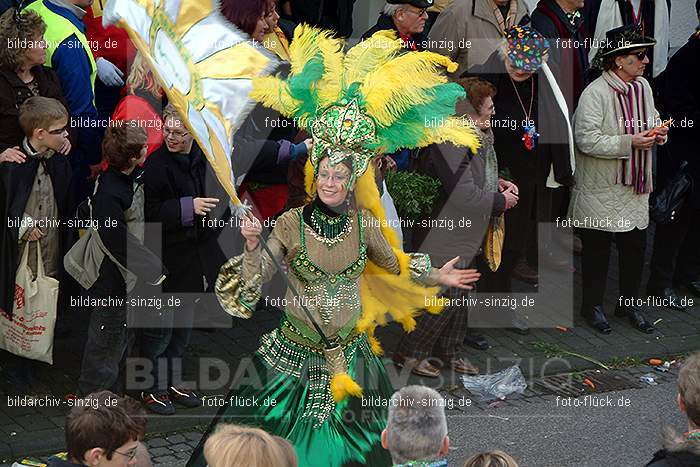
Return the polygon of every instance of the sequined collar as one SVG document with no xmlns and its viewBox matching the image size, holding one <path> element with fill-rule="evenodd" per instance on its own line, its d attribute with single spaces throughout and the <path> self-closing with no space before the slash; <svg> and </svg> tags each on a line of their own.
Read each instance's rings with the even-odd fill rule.
<svg viewBox="0 0 700 467">
<path fill-rule="evenodd" d="M 401 464 L 395 464 L 394 467 L 448 467 L 447 459 L 439 459 L 432 461 L 411 461 Z"/>
</svg>

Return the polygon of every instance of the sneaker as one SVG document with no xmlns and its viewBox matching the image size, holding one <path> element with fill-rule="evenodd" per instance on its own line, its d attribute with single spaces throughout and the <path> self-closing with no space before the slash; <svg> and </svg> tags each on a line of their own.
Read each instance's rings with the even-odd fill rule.
<svg viewBox="0 0 700 467">
<path fill-rule="evenodd" d="M 141 398 L 147 408 L 153 412 L 160 415 L 172 415 L 175 413 L 175 409 L 167 393 L 149 393 L 141 392 Z"/>
<path fill-rule="evenodd" d="M 198 407 L 202 405 L 202 399 L 197 396 L 194 392 L 172 386 L 168 387 L 168 392 L 170 400 L 181 405 L 185 407 L 190 408 Z"/>
</svg>

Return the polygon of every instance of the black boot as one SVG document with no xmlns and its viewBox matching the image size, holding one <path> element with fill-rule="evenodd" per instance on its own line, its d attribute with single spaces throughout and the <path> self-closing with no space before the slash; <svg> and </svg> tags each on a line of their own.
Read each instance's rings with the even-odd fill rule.
<svg viewBox="0 0 700 467">
<path fill-rule="evenodd" d="M 581 311 L 582 316 L 586 319 L 587 323 L 599 332 L 603 334 L 610 334 L 612 330 L 605 315 L 602 305 L 597 305 L 593 306 L 584 306 Z"/>
<path fill-rule="evenodd" d="M 655 328 L 646 318 L 643 314 L 640 309 L 634 306 L 623 306 L 617 305 L 615 312 L 615 316 L 620 317 L 627 317 L 632 325 L 637 329 L 642 332 L 649 334 L 653 333 Z"/>
</svg>

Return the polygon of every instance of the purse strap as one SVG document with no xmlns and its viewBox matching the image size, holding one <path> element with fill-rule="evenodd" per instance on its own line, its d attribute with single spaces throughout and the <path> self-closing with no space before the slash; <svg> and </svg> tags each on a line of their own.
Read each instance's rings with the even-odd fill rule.
<svg viewBox="0 0 700 467">
<path fill-rule="evenodd" d="M 97 242 L 97 244 L 101 251 L 116 265 L 128 287 L 129 285 L 129 275 L 136 276 L 131 272 L 115 258 L 109 250 L 104 244 L 99 234 L 99 230 L 96 228 L 96 224 L 93 220 L 93 213 L 92 200 L 91 196 L 86 197 L 90 222 L 90 227 L 93 231 L 93 236 Z M 93 196 L 97 191 L 99 180 L 99 176 L 95 183 L 95 187 L 93 192 Z"/>
</svg>

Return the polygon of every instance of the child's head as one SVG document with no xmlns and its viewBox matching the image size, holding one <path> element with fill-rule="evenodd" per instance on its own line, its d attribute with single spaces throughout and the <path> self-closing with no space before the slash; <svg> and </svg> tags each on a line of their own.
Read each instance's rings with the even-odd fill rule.
<svg viewBox="0 0 700 467">
<path fill-rule="evenodd" d="M 204 445 L 204 455 L 209 467 L 225 467 L 235 465 L 246 465 L 252 467 L 297 467 L 297 459 L 293 449 L 286 440 L 273 436 L 258 428 L 252 427 L 222 424 L 217 429 L 207 440 Z"/>
<path fill-rule="evenodd" d="M 129 171 L 144 161 L 147 150 L 147 134 L 145 129 L 138 125 L 138 122 L 134 120 L 126 121 L 112 121 L 106 130 L 102 144 L 103 159 L 107 162 L 108 165 L 119 171 Z"/>
<path fill-rule="evenodd" d="M 192 147 L 194 139 L 192 135 L 184 124 L 180 115 L 177 110 L 172 104 L 168 104 L 163 111 L 163 134 L 165 143 L 168 150 L 175 153 L 189 153 Z"/>
<path fill-rule="evenodd" d="M 504 452 L 499 450 L 495 450 L 487 452 L 474 455 L 465 461 L 464 467 L 518 467 L 517 463 L 511 456 Z"/>
<path fill-rule="evenodd" d="M 141 429 L 130 417 L 124 407 L 124 399 L 108 391 L 102 391 L 88 395 L 85 399 L 74 400 L 74 405 L 68 413 L 65 422 L 65 436 L 68 455 L 71 460 L 88 465 L 101 465 L 119 467 L 127 467 L 135 464 L 135 457 L 138 446 L 137 440 Z"/>
<path fill-rule="evenodd" d="M 696 352 L 686 359 L 679 373 L 678 380 L 679 391 L 678 398 L 678 402 L 681 409 L 687 415 L 689 422 L 700 429 L 700 352 Z"/>
<path fill-rule="evenodd" d="M 51 98 L 36 96 L 26 100 L 20 105 L 19 112 L 19 124 L 28 140 L 34 143 L 35 149 L 41 149 L 35 146 L 40 146 L 57 151 L 67 142 L 68 132 L 67 128 L 69 116 L 67 111 L 63 105 L 58 100 Z"/>
</svg>

